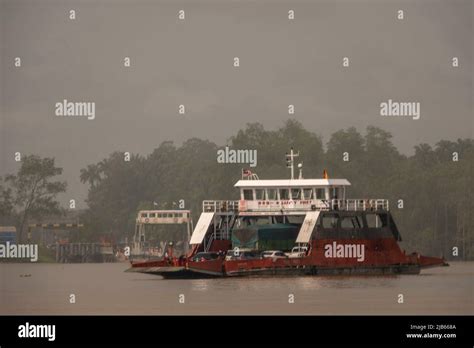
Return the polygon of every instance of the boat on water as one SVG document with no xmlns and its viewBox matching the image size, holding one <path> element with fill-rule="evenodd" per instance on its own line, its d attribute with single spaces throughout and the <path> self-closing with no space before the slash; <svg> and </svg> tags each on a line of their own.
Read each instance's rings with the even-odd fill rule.
<svg viewBox="0 0 474 348">
<path fill-rule="evenodd" d="M 159 260 L 132 261 L 129 271 L 159 275 L 165 278 L 191 278 L 297 275 L 357 275 L 418 274 L 424 268 L 448 265 L 443 258 L 424 256 L 416 252 L 408 254 L 401 250 L 399 243 L 402 239 L 389 207 L 388 199 L 362 198 L 346 198 L 346 192 L 351 183 L 347 179 L 330 179 L 325 169 L 322 179 L 304 179 L 302 173 L 302 166 L 298 164 L 299 176 L 294 178 L 294 160 L 298 155 L 292 150 L 287 155 L 287 166 L 291 171 L 291 179 L 277 180 L 260 180 L 257 175 L 249 170 L 242 170 L 242 178 L 234 185 L 240 192 L 240 200 L 205 200 L 202 204 L 202 213 L 187 243 L 188 249 L 180 255 L 173 255 L 173 246 L 169 245 L 168 252 Z M 178 210 L 168 214 L 164 211 L 141 211 L 137 221 L 141 224 L 177 221 L 189 224 L 190 212 L 186 211 L 181 217 Z M 136 240 L 143 241 L 141 229 L 137 228 Z"/>
</svg>

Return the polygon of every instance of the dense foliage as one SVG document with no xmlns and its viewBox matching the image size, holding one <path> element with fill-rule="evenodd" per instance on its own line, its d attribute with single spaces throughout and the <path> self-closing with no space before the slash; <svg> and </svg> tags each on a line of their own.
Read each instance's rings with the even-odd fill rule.
<svg viewBox="0 0 474 348">
<path fill-rule="evenodd" d="M 412 156 L 402 155 L 393 144 L 391 134 L 381 129 L 369 126 L 363 135 L 354 128 L 343 129 L 332 134 L 325 145 L 320 136 L 303 128 L 299 122 L 291 120 L 278 130 L 267 130 L 259 123 L 250 124 L 228 140 L 227 145 L 232 149 L 255 149 L 258 153 L 258 166 L 252 169 L 263 179 L 289 178 L 289 172 L 285 165 L 285 154 L 291 146 L 302 155 L 297 159 L 304 164 L 304 176 L 308 178 L 322 177 L 323 168 L 327 170 L 331 178 L 347 178 L 352 184 L 347 197 L 360 198 L 387 198 L 403 238 L 402 247 L 409 251 L 414 250 L 431 255 L 452 258 L 453 246 L 459 249 L 459 259 L 474 259 L 473 179 L 474 139 L 459 139 L 455 142 L 443 140 L 434 145 L 418 144 Z M 132 237 L 136 212 L 141 209 L 177 209 L 181 200 L 185 200 L 185 209 L 191 209 L 195 223 L 201 210 L 201 202 L 206 199 L 238 199 L 238 191 L 232 186 L 241 176 L 241 169 L 248 167 L 244 164 L 219 164 L 216 159 L 217 150 L 221 147 L 209 141 L 192 138 L 178 146 L 167 140 L 147 156 L 135 154 L 126 162 L 123 153 L 113 153 L 107 158 L 80 171 L 81 181 L 89 186 L 87 202 L 88 207 L 81 218 L 86 227 L 78 237 L 83 240 L 96 240 L 106 235 L 117 241 Z M 0 189 L 0 216 L 10 209 L 12 191 L 3 185 Z"/>
<path fill-rule="evenodd" d="M 54 181 L 55 177 L 62 173 L 62 168 L 55 167 L 55 160 L 52 158 L 41 158 L 35 155 L 29 156 L 24 156 L 17 174 L 6 175 L 0 182 L 0 224 L 13 224 L 17 226 L 18 235 L 18 239 L 21 243 L 25 238 L 25 232 L 27 229 L 27 223 L 30 218 L 39 218 L 49 215 L 57 215 L 62 213 L 59 203 L 56 198 L 58 194 L 66 190 L 66 182 Z"/>
<path fill-rule="evenodd" d="M 249 124 L 226 143 L 231 149 L 256 149 L 258 153 L 258 164 L 255 170 L 261 179 L 287 178 L 290 174 L 285 166 L 284 155 L 292 146 L 302 154 L 298 161 L 304 163 L 304 177 L 321 177 L 323 169 L 327 167 L 330 177 L 346 177 L 352 184 L 347 196 L 354 197 L 388 198 L 404 240 L 403 247 L 410 251 L 415 250 L 434 255 L 452 256 L 453 247 L 458 247 L 460 258 L 473 259 L 474 222 L 472 211 L 473 186 L 472 165 L 474 161 L 474 141 L 470 139 L 460 139 L 456 142 L 440 141 L 433 148 L 427 144 L 421 144 L 415 147 L 415 154 L 408 157 L 399 153 L 391 140 L 391 133 L 369 125 L 364 136 L 353 127 L 333 133 L 324 147 L 322 137 L 303 128 L 299 122 L 290 119 L 281 129 L 267 130 L 259 123 Z M 220 164 L 215 160 L 219 146 L 211 142 L 193 138 L 178 146 L 170 142 L 164 142 L 147 157 L 135 155 L 127 163 L 122 153 L 113 153 L 108 158 L 81 171 L 81 180 L 89 185 L 88 210 L 84 216 L 90 234 L 108 233 L 120 238 L 131 236 L 137 210 L 147 208 L 174 209 L 182 198 L 185 202 L 186 209 L 191 209 L 196 222 L 203 199 L 237 199 L 238 191 L 232 186 L 241 177 L 242 164 Z M 343 161 L 345 151 L 350 156 L 348 161 Z M 399 200 L 403 200 L 403 208 L 399 208 Z"/>
</svg>

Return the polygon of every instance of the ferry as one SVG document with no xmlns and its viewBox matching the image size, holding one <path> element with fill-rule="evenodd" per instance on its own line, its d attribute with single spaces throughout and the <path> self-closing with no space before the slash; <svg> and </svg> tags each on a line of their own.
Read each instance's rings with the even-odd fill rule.
<svg viewBox="0 0 474 348">
<path fill-rule="evenodd" d="M 290 179 L 278 180 L 263 180 L 249 170 L 242 170 L 242 178 L 234 185 L 240 192 L 240 200 L 206 200 L 202 202 L 202 213 L 188 241 L 186 252 L 179 256 L 173 254 L 173 246 L 169 245 L 168 252 L 159 260 L 132 261 L 129 271 L 159 275 L 167 279 L 182 278 L 237 277 L 248 276 L 361 275 L 418 274 L 424 268 L 448 265 L 443 258 L 424 256 L 416 252 L 408 254 L 399 247 L 402 238 L 389 208 L 389 200 L 376 198 L 345 198 L 350 182 L 345 179 L 330 178 L 325 169 L 322 178 L 312 179 L 303 178 L 302 165 L 298 163 L 299 177 L 294 179 L 295 159 L 300 155 L 292 150 L 287 155 L 287 166 L 291 172 Z M 189 211 L 140 211 L 136 226 L 142 226 L 147 223 L 169 223 L 173 221 L 192 225 Z M 138 227 L 134 238 L 139 243 L 144 240 L 143 227 Z"/>
</svg>

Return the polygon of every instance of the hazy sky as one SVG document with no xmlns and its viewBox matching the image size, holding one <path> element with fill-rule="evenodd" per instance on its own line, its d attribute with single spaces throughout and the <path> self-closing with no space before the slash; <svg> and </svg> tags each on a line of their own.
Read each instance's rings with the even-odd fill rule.
<svg viewBox="0 0 474 348">
<path fill-rule="evenodd" d="M 272 129 L 279 127 L 290 117 L 300 120 L 307 129 L 320 134 L 326 142 L 331 132 L 354 125 L 361 131 L 371 123 L 394 133 L 394 142 L 402 152 L 411 153 L 414 145 L 424 141 L 433 144 L 441 139 L 473 137 L 472 79 L 473 63 L 473 4 L 472 0 L 458 1 L 231 1 L 44 1 L 0 0 L 1 62 L 0 175 L 16 171 L 15 152 L 55 157 L 58 165 L 63 167 L 69 190 L 62 200 L 86 198 L 87 187 L 79 182 L 79 170 L 102 159 L 115 150 L 148 154 L 164 140 L 173 140 L 179 143 L 191 137 L 205 138 L 221 144 L 247 123 L 257 121 Z M 63 99 L 96 103 L 95 119 L 55 116 L 55 104 Z M 421 103 L 421 119 L 380 116 L 380 103 L 389 100 Z M 288 104 L 295 104 L 296 115 L 288 115 Z M 342 67 L 342 57 L 350 57 L 350 67 Z M 131 68 L 123 67 L 124 57 L 131 57 Z M 179 9 L 185 9 L 185 21 L 177 19 Z M 177 114 L 180 103 L 186 106 L 186 115 Z M 240 57 L 240 68 L 233 68 L 233 57 Z M 452 57 L 459 57 L 459 67 L 452 68 Z M 69 20 L 69 10 L 76 10 L 76 20 Z M 405 18 L 398 21 L 396 12 L 403 9 Z M 288 20 L 289 9 L 295 10 L 295 20 Z M 21 67 L 14 67 L 15 57 L 21 57 Z"/>
</svg>

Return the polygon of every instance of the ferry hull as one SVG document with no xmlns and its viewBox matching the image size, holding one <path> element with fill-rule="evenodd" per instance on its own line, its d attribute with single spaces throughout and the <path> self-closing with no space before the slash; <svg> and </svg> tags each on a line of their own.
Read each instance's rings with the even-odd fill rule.
<svg viewBox="0 0 474 348">
<path fill-rule="evenodd" d="M 419 274 L 422 269 L 433 267 L 445 266 L 449 265 L 442 259 L 436 258 L 427 258 L 420 255 L 410 255 L 408 258 L 421 261 L 416 263 L 411 263 L 387 265 L 375 265 L 343 266 L 339 265 L 329 266 L 313 265 L 306 263 L 310 257 L 281 260 L 282 261 L 290 261 L 286 265 L 281 263 L 277 264 L 272 259 L 264 260 L 250 260 L 242 262 L 218 260 L 198 262 L 194 262 L 190 265 L 177 267 L 173 266 L 157 267 L 133 267 L 127 271 L 158 275 L 166 279 L 197 279 L 227 277 L 272 276 L 270 277 L 287 276 L 377 276 L 390 275 Z"/>
<path fill-rule="evenodd" d="M 354 275 L 369 276 L 391 275 L 404 274 L 419 274 L 421 269 L 418 265 L 393 265 L 395 266 L 367 267 L 337 267 L 333 268 L 325 267 L 317 267 L 285 268 L 281 268 L 267 269 L 269 268 L 245 270 L 226 273 L 226 276 L 232 277 L 253 276 L 343 276 L 345 275 L 350 276 Z"/>
<path fill-rule="evenodd" d="M 183 267 L 153 268 L 144 268 L 140 269 L 136 268 L 134 271 L 136 272 L 161 276 L 166 279 L 200 279 L 226 277 L 248 277 L 257 276 L 261 277 L 296 276 L 351 276 L 355 275 L 366 276 L 394 275 L 403 274 L 419 274 L 421 269 L 420 265 L 395 265 L 391 266 L 371 267 L 337 267 L 333 268 L 325 267 L 278 268 L 261 268 L 245 269 L 223 273 L 221 272 L 211 272 L 197 268 L 189 269 Z"/>
<path fill-rule="evenodd" d="M 222 255 L 216 259 L 208 260 L 194 260 L 193 253 L 186 258 L 175 258 L 158 261 L 151 261 L 133 264 L 132 269 L 137 272 L 159 275 L 168 279 L 185 279 L 227 277 L 264 276 L 306 276 L 357 275 L 370 276 L 408 274 L 419 274 L 422 269 L 447 265 L 442 258 L 424 256 L 417 253 L 407 254 L 401 250 L 398 243 L 400 239 L 393 221 L 390 228 L 354 231 L 350 230 L 317 231 L 312 241 L 308 245 L 309 249 L 305 257 L 271 258 L 233 258 L 224 260 Z M 357 233 L 366 238 L 350 238 Z M 211 249 L 216 242 L 229 243 L 229 240 L 219 241 L 214 240 Z M 195 249 L 194 254 L 199 250 Z"/>
</svg>

